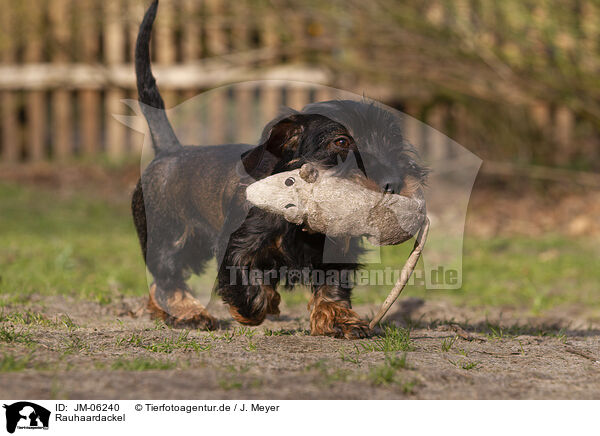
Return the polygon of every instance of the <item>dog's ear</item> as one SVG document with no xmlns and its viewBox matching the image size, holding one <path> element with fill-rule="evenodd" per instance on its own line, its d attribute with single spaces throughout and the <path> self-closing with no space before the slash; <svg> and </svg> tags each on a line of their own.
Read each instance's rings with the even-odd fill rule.
<svg viewBox="0 0 600 436">
<path fill-rule="evenodd" d="M 260 145 L 242 154 L 241 159 L 245 172 L 254 179 L 257 180 L 261 179 L 271 174 L 276 165 L 279 160 L 279 158 L 270 153 L 265 153 L 265 146 Z"/>
<path fill-rule="evenodd" d="M 292 115 L 281 116 L 272 121 L 266 126 L 262 133 L 260 145 L 240 156 L 246 172 L 255 179 L 259 179 L 267 176 L 271 174 L 277 164 L 286 152 L 294 151 L 298 145 L 301 134 L 304 130 L 303 119 L 303 115 L 299 114 L 294 111 Z"/>
<path fill-rule="evenodd" d="M 261 138 L 261 143 L 268 152 L 279 158 L 283 156 L 286 151 L 295 150 L 298 146 L 300 137 L 304 129 L 303 120 L 304 116 L 296 113 L 288 116 L 266 127 Z"/>
</svg>

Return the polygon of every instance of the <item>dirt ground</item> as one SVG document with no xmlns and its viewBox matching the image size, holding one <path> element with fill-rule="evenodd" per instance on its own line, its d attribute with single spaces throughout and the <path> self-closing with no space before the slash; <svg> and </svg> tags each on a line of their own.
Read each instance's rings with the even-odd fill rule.
<svg viewBox="0 0 600 436">
<path fill-rule="evenodd" d="M 425 301 L 414 298 L 404 299 L 387 318 L 390 327 L 374 338 L 356 341 L 309 336 L 306 310 L 302 307 L 283 307 L 279 320 L 270 319 L 258 328 L 242 328 L 229 320 L 222 306 L 211 309 L 222 319 L 221 329 L 211 333 L 206 332 L 174 330 L 145 316 L 135 318 L 129 314 L 144 303 L 142 299 L 131 299 L 110 305 L 45 298 L 32 302 L 25 308 L 6 308 L 1 316 L 0 330 L 6 342 L 2 344 L 3 364 L 15 366 L 10 372 L 0 372 L 3 398 L 70 399 L 245 399 L 249 398 L 296 399 L 600 399 L 600 329 L 597 322 L 567 311 L 553 314 L 551 324 L 514 313 L 489 312 L 484 314 L 474 309 L 454 307 L 443 301 Z M 389 337 L 390 331 L 407 333 L 410 327 L 410 338 Z M 366 306 L 356 308 L 365 317 L 377 307 Z"/>
</svg>

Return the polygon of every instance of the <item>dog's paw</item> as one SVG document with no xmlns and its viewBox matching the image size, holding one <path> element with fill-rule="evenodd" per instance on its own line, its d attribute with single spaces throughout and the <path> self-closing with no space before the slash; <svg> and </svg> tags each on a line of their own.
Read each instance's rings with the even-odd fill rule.
<svg viewBox="0 0 600 436">
<path fill-rule="evenodd" d="M 153 285 L 150 291 L 148 303 L 148 309 L 152 318 L 162 319 L 166 324 L 175 328 L 181 328 L 209 330 L 213 330 L 217 328 L 218 322 L 194 296 L 188 290 L 176 290 L 167 297 L 162 299 L 156 297 L 156 285 Z"/>
<path fill-rule="evenodd" d="M 316 336 L 328 336 L 346 339 L 358 339 L 370 337 L 371 332 L 367 323 L 360 318 L 357 313 L 347 307 L 347 303 L 341 302 L 319 301 L 312 309 L 310 317 L 311 331 L 311 335 Z"/>
<path fill-rule="evenodd" d="M 165 319 L 165 323 L 175 328 L 182 329 L 215 330 L 218 326 L 218 321 L 212 316 L 205 311 L 205 313 L 199 313 L 187 315 L 183 317 L 179 317 L 169 316 Z"/>
<path fill-rule="evenodd" d="M 367 338 L 371 336 L 371 332 L 367 323 L 361 320 L 355 322 L 351 322 L 335 325 L 333 326 L 333 330 L 336 334 L 330 335 L 337 338 L 352 339 L 362 339 Z"/>
<path fill-rule="evenodd" d="M 277 291 L 270 287 L 269 286 L 266 294 L 267 302 L 266 313 L 268 314 L 277 316 L 280 315 L 279 305 L 281 300 L 280 294 Z"/>
</svg>

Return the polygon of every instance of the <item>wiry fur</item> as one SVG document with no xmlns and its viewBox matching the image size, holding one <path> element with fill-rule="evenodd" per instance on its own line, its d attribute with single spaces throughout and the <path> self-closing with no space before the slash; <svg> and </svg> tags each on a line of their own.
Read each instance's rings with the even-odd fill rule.
<svg viewBox="0 0 600 436">
<path fill-rule="evenodd" d="M 150 128 L 156 156 L 143 173 L 132 197 L 133 217 L 147 265 L 155 280 L 151 296 L 152 310 L 175 312 L 164 318 L 176 326 L 189 324 L 209 329 L 215 324 L 203 308 L 190 316 L 189 307 L 198 307 L 187 290 L 186 279 L 190 273 L 200 273 L 206 261 L 216 255 L 219 266 L 216 289 L 228 305 L 234 318 L 240 322 L 255 325 L 263 321 L 266 315 L 278 313 L 279 295 L 276 290 L 281 276 L 260 284 L 243 284 L 240 270 L 234 270 L 235 281 L 231 281 L 231 267 L 256 268 L 264 271 L 286 269 L 352 270 L 358 268 L 358 257 L 362 251 L 357 240 L 332 241 L 345 256 L 344 262 L 324 262 L 325 235 L 309 232 L 275 215 L 249 206 L 245 199 L 245 186 L 252 181 L 279 172 L 299 168 L 306 162 L 317 163 L 321 166 L 339 168 L 340 172 L 348 170 L 342 162 L 355 162 L 364 175 L 383 189 L 399 193 L 408 177 L 422 181 L 425 174 L 412 158 L 412 149 L 404 141 L 381 109 L 359 102 L 332 101 L 308 106 L 302 113 L 290 110 L 266 125 L 259 145 L 233 144 L 210 147 L 181 146 L 164 112 L 164 106 L 150 68 L 149 41 L 158 1 L 154 1 L 148 10 L 141 25 L 136 46 L 136 70 L 139 98 Z M 351 310 L 350 299 L 352 283 L 339 283 L 325 285 L 312 284 L 312 290 L 322 304 L 316 306 L 328 316 L 315 316 L 315 333 L 346 337 L 363 337 L 368 331 Z M 358 120 L 335 119 L 349 109 Z M 368 131 L 372 129 L 391 129 L 387 134 Z M 339 137 L 348 138 L 344 146 L 339 146 Z M 249 175 L 245 178 L 239 177 L 241 167 Z M 380 143 L 380 134 L 390 139 Z M 352 131 L 354 121 L 360 128 Z"/>
</svg>

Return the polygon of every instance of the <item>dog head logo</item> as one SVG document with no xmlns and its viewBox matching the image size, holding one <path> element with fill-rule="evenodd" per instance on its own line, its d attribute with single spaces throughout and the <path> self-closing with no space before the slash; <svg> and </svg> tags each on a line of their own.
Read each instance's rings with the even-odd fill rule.
<svg viewBox="0 0 600 436">
<path fill-rule="evenodd" d="M 6 410 L 6 428 L 9 433 L 14 433 L 16 429 L 48 429 L 50 416 L 51 412 L 45 408 L 34 403 L 22 401 L 24 402 L 17 402 L 10 405 L 2 405 Z"/>
</svg>

